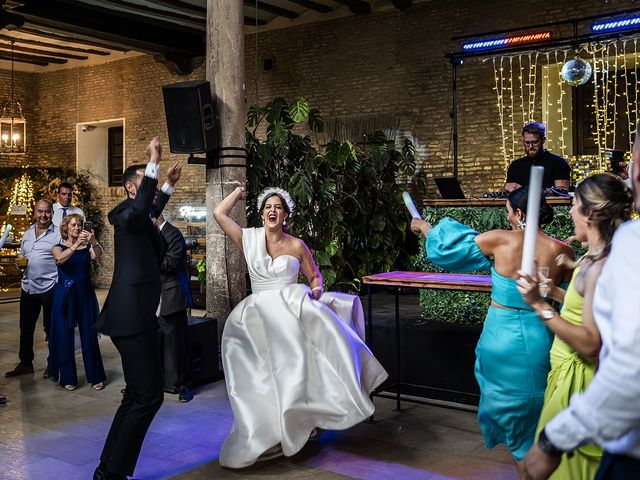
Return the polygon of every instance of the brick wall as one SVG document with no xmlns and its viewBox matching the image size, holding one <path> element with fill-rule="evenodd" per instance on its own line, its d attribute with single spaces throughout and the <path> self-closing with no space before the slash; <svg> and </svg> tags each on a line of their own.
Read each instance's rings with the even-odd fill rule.
<svg viewBox="0 0 640 480">
<path fill-rule="evenodd" d="M 416 143 L 421 165 L 429 175 L 437 176 L 452 170 L 450 146 L 451 68 L 443 54 L 460 48 L 460 44 L 449 39 L 454 35 L 520 27 L 524 25 L 599 14 L 629 8 L 629 2 L 618 0 L 562 0 L 533 3 L 521 0 L 472 2 L 431 0 L 416 4 L 404 12 L 396 9 L 258 33 L 246 36 L 246 81 L 247 103 L 256 103 L 256 81 L 259 104 L 278 96 L 291 99 L 302 95 L 321 110 L 325 119 L 352 118 L 398 117 L 401 129 Z M 154 134 L 167 136 L 160 85 L 205 77 L 204 66 L 188 77 L 171 75 L 165 67 L 146 55 L 99 65 L 38 74 L 16 73 L 17 96 L 23 99 L 28 125 L 28 154 L 25 159 L 31 165 L 75 165 L 76 123 L 119 118 L 125 118 L 126 164 L 144 161 L 145 146 Z M 497 116 L 492 65 L 470 58 L 459 69 L 459 173 L 464 190 L 473 195 L 498 189 L 504 180 L 500 133 Z M 180 205 L 204 203 L 204 170 L 197 165 L 184 168 L 184 177 L 168 207 L 175 216 Z M 109 283 L 112 265 L 112 236 L 109 230 L 102 241 L 108 250 L 98 281 L 101 286 Z M 100 193 L 105 213 L 124 197 L 120 188 L 103 188 Z M 6 98 L 10 89 L 9 72 L 0 71 L 0 98 Z M 0 156 L 0 167 L 16 165 L 20 157 Z M 262 60 L 273 58 L 275 67 L 271 72 L 261 72 Z M 256 52 L 260 72 L 256 72 Z M 541 109 L 538 95 L 537 113 Z"/>
</svg>

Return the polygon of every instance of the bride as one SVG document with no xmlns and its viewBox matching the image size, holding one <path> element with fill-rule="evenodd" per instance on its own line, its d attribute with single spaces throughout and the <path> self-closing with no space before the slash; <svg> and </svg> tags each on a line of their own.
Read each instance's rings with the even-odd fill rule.
<svg viewBox="0 0 640 480">
<path fill-rule="evenodd" d="M 275 454 L 291 456 L 300 451 L 316 428 L 334 430 L 347 429 L 372 415 L 375 408 L 368 395 L 387 378 L 387 374 L 364 343 L 364 316 L 358 296 L 336 293 L 323 293 L 321 275 L 308 248 L 302 240 L 284 232 L 293 214 L 295 204 L 286 191 L 278 188 L 267 188 L 260 195 L 257 202 L 264 224 L 261 228 L 241 228 L 228 215 L 238 201 L 246 197 L 246 190 L 239 186 L 214 209 L 214 217 L 227 236 L 245 255 L 253 293 L 237 305 L 227 318 L 222 337 L 222 357 L 228 393 L 235 421 L 221 448 L 220 465 L 231 468 L 242 468 Z M 296 283 L 301 270 L 311 286 Z"/>
</svg>

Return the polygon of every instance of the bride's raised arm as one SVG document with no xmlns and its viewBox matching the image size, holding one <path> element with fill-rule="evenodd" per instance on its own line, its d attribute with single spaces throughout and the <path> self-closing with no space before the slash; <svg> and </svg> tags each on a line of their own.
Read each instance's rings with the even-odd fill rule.
<svg viewBox="0 0 640 480">
<path fill-rule="evenodd" d="M 246 189 L 243 187 L 237 187 L 234 191 L 221 201 L 215 208 L 213 213 L 216 221 L 220 227 L 241 252 L 243 251 L 242 236 L 242 228 L 228 215 L 237 202 L 246 198 Z"/>
</svg>

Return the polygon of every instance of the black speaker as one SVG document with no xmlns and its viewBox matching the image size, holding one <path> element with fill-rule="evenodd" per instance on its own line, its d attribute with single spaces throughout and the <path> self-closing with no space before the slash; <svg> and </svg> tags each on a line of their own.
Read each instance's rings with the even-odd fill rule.
<svg viewBox="0 0 640 480">
<path fill-rule="evenodd" d="M 189 316 L 188 321 L 188 354 L 191 383 L 197 385 L 213 382 L 222 378 L 222 374 L 219 368 L 219 354 L 217 328 L 217 323 L 216 319 L 208 317 L 199 317 Z"/>
<path fill-rule="evenodd" d="M 218 121 L 211 95 L 210 85 L 208 81 L 201 81 L 197 80 L 166 85 L 162 86 L 170 149 L 172 153 L 187 154 L 204 153 L 219 149 Z"/>
</svg>

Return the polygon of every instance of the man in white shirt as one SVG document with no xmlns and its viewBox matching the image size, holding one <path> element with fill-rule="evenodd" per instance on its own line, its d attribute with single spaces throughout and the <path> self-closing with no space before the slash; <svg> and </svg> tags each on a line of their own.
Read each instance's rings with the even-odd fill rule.
<svg viewBox="0 0 640 480">
<path fill-rule="evenodd" d="M 536 445 L 530 450 L 525 460 L 525 467 L 528 479 L 546 479 L 557 467 L 563 454 L 583 444 L 594 442 L 602 446 L 605 451 L 595 480 L 640 479 L 640 298 L 638 294 L 640 265 L 640 220 L 626 222 L 614 235 L 611 252 L 598 280 L 593 300 L 593 312 L 602 340 L 598 369 L 592 382 L 584 393 L 573 395 L 568 408 L 562 411 L 545 426 Z M 633 150 L 632 184 L 636 210 L 640 211 L 640 127 L 639 123 Z"/>
<path fill-rule="evenodd" d="M 19 362 L 14 369 L 5 373 L 5 377 L 14 377 L 33 373 L 34 347 L 34 334 L 37 321 L 42 310 L 45 333 L 48 338 L 54 290 L 58 275 L 57 268 L 52 252 L 52 248 L 61 242 L 59 229 L 51 223 L 52 207 L 50 200 L 42 199 L 36 202 L 34 214 L 35 223 L 28 228 L 23 236 L 19 256 L 27 259 L 21 283 L 20 314 L 20 335 Z M 48 372 L 45 368 L 44 377 L 48 379 Z"/>
<path fill-rule="evenodd" d="M 61 182 L 57 191 L 58 202 L 53 204 L 53 214 L 52 223 L 59 228 L 62 219 L 68 215 L 73 213 L 81 215 L 85 220 L 85 216 L 83 210 L 72 204 L 73 194 L 73 186 L 67 182 Z"/>
</svg>

